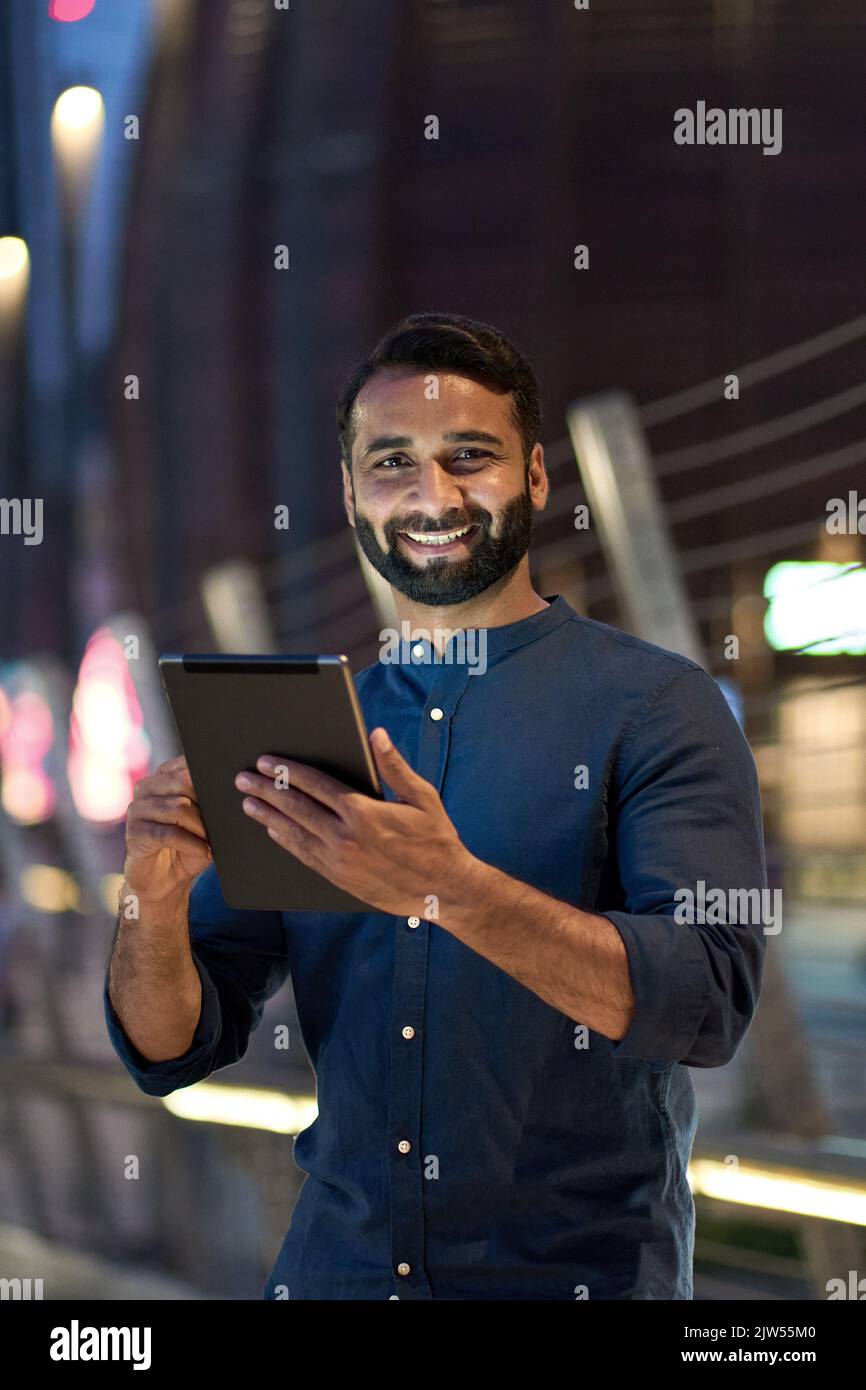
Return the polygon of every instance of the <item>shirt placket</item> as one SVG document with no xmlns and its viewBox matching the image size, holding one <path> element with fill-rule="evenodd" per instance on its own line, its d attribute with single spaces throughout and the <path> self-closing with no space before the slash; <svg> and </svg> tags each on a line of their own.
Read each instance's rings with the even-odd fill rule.
<svg viewBox="0 0 866 1390">
<path fill-rule="evenodd" d="M 433 1295 L 424 1263 L 424 1157 L 421 1146 L 424 1093 L 423 1051 L 428 947 L 431 924 L 421 916 L 394 917 L 395 943 L 388 1135 L 392 1274 L 394 1283 L 391 1299 L 431 1299 Z M 438 668 L 421 712 L 416 766 L 417 773 L 442 792 L 453 716 L 469 675 L 465 667 L 445 666 Z"/>
</svg>

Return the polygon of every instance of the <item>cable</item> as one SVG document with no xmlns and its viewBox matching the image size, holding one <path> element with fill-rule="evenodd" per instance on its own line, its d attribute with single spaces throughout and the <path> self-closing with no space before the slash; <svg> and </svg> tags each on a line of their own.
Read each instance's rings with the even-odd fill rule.
<svg viewBox="0 0 866 1390">
<path fill-rule="evenodd" d="M 818 524 L 814 519 L 805 523 L 779 528 L 751 537 L 747 537 L 713 546 L 701 546 L 679 554 L 678 559 L 680 572 L 695 574 L 722 567 L 732 561 L 749 559 L 767 553 L 779 552 L 814 538 Z M 611 578 L 601 575 L 586 586 L 586 602 L 596 603 L 601 599 L 613 596 L 615 592 Z"/>
<path fill-rule="evenodd" d="M 741 385 L 750 386 L 774 377 L 845 345 L 866 334 L 866 315 L 862 315 L 834 328 L 791 347 L 757 360 L 735 372 Z M 718 402 L 720 379 L 719 374 L 703 383 L 639 407 L 639 415 L 645 427 L 649 428 L 704 405 Z"/>
<path fill-rule="evenodd" d="M 666 510 L 667 520 L 674 524 L 716 511 L 722 511 L 743 502 L 750 501 L 793 487 L 866 462 L 866 438 L 825 454 L 793 464 L 789 464 L 758 476 L 701 492 L 693 496 L 669 503 Z"/>
<path fill-rule="evenodd" d="M 664 477 L 682 473 L 794 435 L 815 425 L 835 418 L 866 403 L 866 385 L 858 385 L 814 404 L 778 417 L 762 424 L 737 431 L 726 436 L 676 450 L 654 455 L 654 467 L 657 476 Z"/>
</svg>

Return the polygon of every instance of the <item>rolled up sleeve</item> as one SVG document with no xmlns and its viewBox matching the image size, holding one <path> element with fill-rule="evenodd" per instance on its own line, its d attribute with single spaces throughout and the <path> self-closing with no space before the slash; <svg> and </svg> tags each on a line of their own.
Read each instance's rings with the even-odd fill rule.
<svg viewBox="0 0 866 1390">
<path fill-rule="evenodd" d="M 612 1050 L 612 1057 L 649 1060 L 657 1065 L 721 1066 L 731 1060 L 749 1027 L 760 989 L 766 943 L 762 914 L 750 911 L 746 922 L 739 920 L 742 894 L 752 892 L 750 903 L 765 903 L 766 869 L 758 780 L 751 751 L 715 680 L 699 667 L 687 667 L 652 696 L 646 710 L 624 742 L 611 792 L 610 827 L 624 903 L 599 912 L 615 925 L 626 948 L 635 1009 L 629 1029 Z M 685 893 L 693 894 L 691 920 L 684 920 Z M 711 913 L 700 910 L 706 900 L 714 904 Z"/>
<path fill-rule="evenodd" d="M 236 910 L 225 904 L 214 865 L 210 865 L 199 877 L 191 890 L 188 916 L 193 959 L 201 981 L 202 1001 L 198 1024 L 189 1049 L 180 1057 L 151 1063 L 137 1049 L 126 1034 L 109 997 L 107 970 L 102 995 L 107 1028 L 114 1050 L 137 1086 L 148 1095 L 163 1096 L 202 1080 L 216 1070 L 238 1062 L 246 1053 L 251 1033 L 260 1025 L 266 1001 L 281 987 L 290 972 L 282 916 L 277 912 Z"/>
</svg>

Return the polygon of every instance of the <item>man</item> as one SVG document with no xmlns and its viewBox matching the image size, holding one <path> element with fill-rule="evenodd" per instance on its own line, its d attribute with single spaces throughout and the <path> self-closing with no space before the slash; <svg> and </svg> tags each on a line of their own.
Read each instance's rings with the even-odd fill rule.
<svg viewBox="0 0 866 1390">
<path fill-rule="evenodd" d="M 264 1297 L 300 1299 L 691 1299 L 694 1209 L 686 1173 L 697 1118 L 690 1068 L 725 1065 L 750 1026 L 765 953 L 762 927 L 721 911 L 688 913 L 689 894 L 762 888 L 765 877 L 758 784 L 750 752 L 714 680 L 694 662 L 575 613 L 561 596 L 541 597 L 531 587 L 528 556 L 533 516 L 548 500 L 536 382 L 527 361 L 497 330 L 457 315 L 412 315 L 386 336 L 349 382 L 338 406 L 345 508 L 367 557 L 391 585 L 400 621 L 425 632 L 404 661 L 380 660 L 357 678 L 386 801 L 361 796 L 313 769 L 289 762 L 290 790 L 275 785 L 279 749 L 264 749 L 258 772 L 237 780 L 245 809 L 283 848 L 376 908 L 365 915 L 233 911 L 223 902 L 184 760 L 172 760 L 140 784 L 129 809 L 124 891 L 139 895 L 140 921 L 119 923 L 104 1002 L 114 1046 L 142 1091 L 162 1096 L 241 1059 L 268 999 L 291 974 L 304 1043 L 316 1072 L 319 1118 L 295 1140 L 294 1158 L 307 1175 Z M 468 632 L 483 640 L 484 670 L 454 655 L 478 650 Z"/>
</svg>

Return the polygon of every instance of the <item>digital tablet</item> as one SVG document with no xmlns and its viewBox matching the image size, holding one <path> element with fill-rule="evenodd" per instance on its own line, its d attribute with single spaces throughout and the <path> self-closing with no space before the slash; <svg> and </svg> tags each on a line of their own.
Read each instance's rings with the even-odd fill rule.
<svg viewBox="0 0 866 1390">
<path fill-rule="evenodd" d="M 261 825 L 242 810 L 243 795 L 233 783 L 240 770 L 256 771 L 256 759 L 266 753 L 284 756 L 314 766 L 360 792 L 383 798 L 350 665 L 346 656 L 163 655 L 159 658 L 160 671 L 192 779 L 224 899 L 230 907 L 256 910 L 344 912 L 371 911 L 370 905 L 340 889 L 273 841 Z"/>
</svg>

